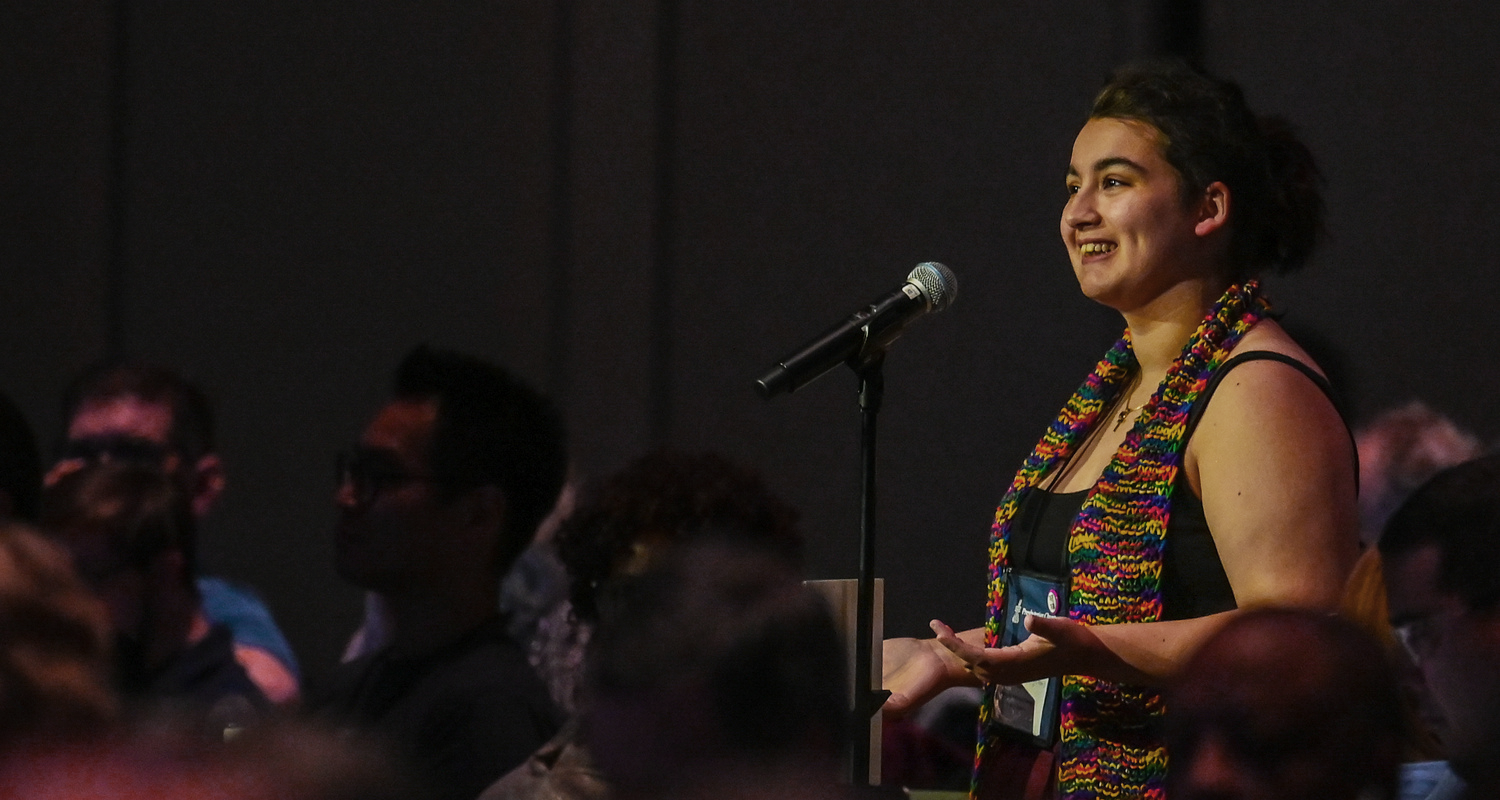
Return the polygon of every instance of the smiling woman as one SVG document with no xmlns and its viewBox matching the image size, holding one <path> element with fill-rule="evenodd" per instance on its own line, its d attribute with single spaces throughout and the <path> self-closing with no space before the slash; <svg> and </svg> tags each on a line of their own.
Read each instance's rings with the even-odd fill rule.
<svg viewBox="0 0 1500 800">
<path fill-rule="evenodd" d="M 1087 297 L 1126 313 L 1153 303 L 1176 303 L 1171 289 L 1180 285 L 1192 285 L 1206 265 L 1221 264 L 1222 235 L 1217 235 L 1227 216 L 1227 197 L 1222 185 L 1211 186 L 1202 196 L 1184 202 L 1181 179 L 1162 151 L 1159 132 L 1146 122 L 1126 119 L 1090 119 L 1077 138 L 1067 180 L 1069 198 L 1062 214 L 1061 229 L 1080 287 Z M 1203 277 L 1219 279 L 1227 276 L 1211 274 Z"/>
<path fill-rule="evenodd" d="M 1121 313 L 1127 328 L 1051 425 L 1002 497 L 991 533 L 990 598 L 986 627 L 959 633 L 934 620 L 935 640 L 889 640 L 884 651 L 889 713 L 904 713 L 950 685 L 984 686 L 975 791 L 978 796 L 1163 797 L 1167 754 L 1159 733 L 1164 708 L 1158 689 L 1210 633 L 1241 608 L 1269 605 L 1333 608 L 1356 550 L 1355 451 L 1323 376 L 1303 350 L 1271 318 L 1255 274 L 1296 268 L 1306 261 L 1322 224 L 1316 173 L 1307 150 L 1279 123 L 1258 121 L 1236 87 L 1176 64 L 1123 69 L 1100 93 L 1072 151 L 1060 229 L 1082 292 Z M 1047 788 L 1026 780 L 1047 770 L 1004 768 L 1018 752 L 1057 762 Z"/>
</svg>

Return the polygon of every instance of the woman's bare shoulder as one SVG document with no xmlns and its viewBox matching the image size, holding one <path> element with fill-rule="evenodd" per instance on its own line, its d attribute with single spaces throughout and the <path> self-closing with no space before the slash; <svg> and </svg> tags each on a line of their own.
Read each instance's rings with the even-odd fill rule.
<svg viewBox="0 0 1500 800">
<path fill-rule="evenodd" d="M 1246 332 L 1230 355 L 1233 356 L 1252 351 L 1269 351 L 1295 358 L 1321 375 L 1326 375 L 1320 365 L 1274 320 L 1267 319 L 1260 322 Z"/>
<path fill-rule="evenodd" d="M 1305 467 L 1309 461 L 1323 461 L 1339 471 L 1352 464 L 1352 446 L 1346 426 L 1331 398 L 1307 375 L 1290 365 L 1272 360 L 1256 360 L 1238 364 L 1219 384 L 1188 446 L 1188 460 L 1195 475 L 1198 462 L 1208 453 L 1234 453 L 1242 457 L 1257 450 L 1274 459 L 1279 455 L 1295 459 Z M 1322 370 L 1300 346 L 1275 323 L 1267 320 L 1247 333 L 1233 352 L 1270 351 L 1293 357 L 1321 375 Z"/>
</svg>

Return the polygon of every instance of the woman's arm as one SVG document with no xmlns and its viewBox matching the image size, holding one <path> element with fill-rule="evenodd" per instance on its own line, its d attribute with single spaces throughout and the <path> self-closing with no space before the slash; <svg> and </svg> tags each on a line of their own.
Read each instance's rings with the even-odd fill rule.
<svg viewBox="0 0 1500 800">
<path fill-rule="evenodd" d="M 1218 552 L 1240 608 L 1274 605 L 1335 609 L 1358 546 L 1353 450 L 1345 426 L 1322 391 L 1295 368 L 1272 361 L 1254 361 L 1236 368 L 1221 384 L 1191 441 L 1185 466 L 1190 484 L 1199 491 Z M 1065 620 L 1031 617 L 1026 621 L 1032 636 L 1015 647 L 984 649 L 981 630 L 954 635 L 944 624 L 934 623 L 938 643 L 981 680 L 1012 684 L 1060 674 L 1085 674 L 1121 682 L 1159 684 L 1171 678 L 1195 649 L 1235 611 L 1197 619 L 1091 627 Z"/>
<path fill-rule="evenodd" d="M 1358 514 L 1356 502 L 1355 455 L 1347 429 L 1323 391 L 1291 366 L 1272 361 L 1252 361 L 1229 372 L 1206 410 L 1189 447 L 1185 467 L 1203 502 L 1206 519 L 1239 606 L 1280 605 L 1335 609 L 1358 550 Z"/>
<path fill-rule="evenodd" d="M 1064 674 L 1086 674 L 1125 683 L 1157 683 L 1170 674 L 1235 611 L 1206 617 L 1179 621 L 1089 627 L 1064 619 L 1028 617 L 1025 624 L 1032 635 L 1017 645 L 1004 648 L 985 648 L 983 628 L 955 632 L 941 621 L 932 621 L 935 639 L 893 639 L 884 641 L 883 658 L 884 687 L 893 693 L 883 709 L 896 717 L 918 708 L 944 689 L 960 686 L 978 686 L 986 682 L 1013 684 Z"/>
<path fill-rule="evenodd" d="M 1170 678 L 1200 644 L 1223 624 L 1235 610 L 1201 618 L 1148 623 L 1088 626 L 1066 619 L 1027 616 L 1026 625 L 1031 635 L 1017 645 L 1001 648 L 984 648 L 982 628 L 957 634 L 938 620 L 931 624 L 938 638 L 930 641 L 942 646 L 963 664 L 962 668 L 977 681 L 1014 685 L 1043 678 L 1067 674 L 1084 674 L 1124 683 L 1159 684 Z"/>
</svg>

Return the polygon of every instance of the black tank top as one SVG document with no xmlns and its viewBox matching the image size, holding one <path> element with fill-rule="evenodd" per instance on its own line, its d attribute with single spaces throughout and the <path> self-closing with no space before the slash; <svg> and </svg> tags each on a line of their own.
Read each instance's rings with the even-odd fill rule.
<svg viewBox="0 0 1500 800">
<path fill-rule="evenodd" d="M 1163 620 L 1194 619 L 1238 607 L 1207 522 L 1201 499 L 1194 494 L 1181 469 L 1173 489 L 1163 560 Z M 1040 488 L 1032 490 L 1023 500 L 1017 512 L 1009 549 L 1014 567 L 1060 580 L 1068 576 L 1067 540 L 1074 521 L 1089 494 L 1087 490 L 1057 494 Z M 1339 405 L 1327 380 L 1299 360 L 1272 351 L 1251 351 L 1231 358 L 1215 372 L 1189 415 L 1183 441 L 1189 440 L 1220 381 L 1234 366 L 1253 360 L 1274 360 L 1295 367 L 1315 383 L 1338 409 Z"/>
</svg>

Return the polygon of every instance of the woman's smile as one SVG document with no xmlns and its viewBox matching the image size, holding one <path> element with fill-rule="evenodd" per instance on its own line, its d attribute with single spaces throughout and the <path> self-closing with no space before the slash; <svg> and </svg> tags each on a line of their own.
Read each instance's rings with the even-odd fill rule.
<svg viewBox="0 0 1500 800">
<path fill-rule="evenodd" d="M 1101 241 L 1090 241 L 1079 244 L 1079 250 L 1083 259 L 1090 260 L 1096 257 L 1104 256 L 1113 252 L 1118 247 L 1114 243 Z"/>
</svg>

